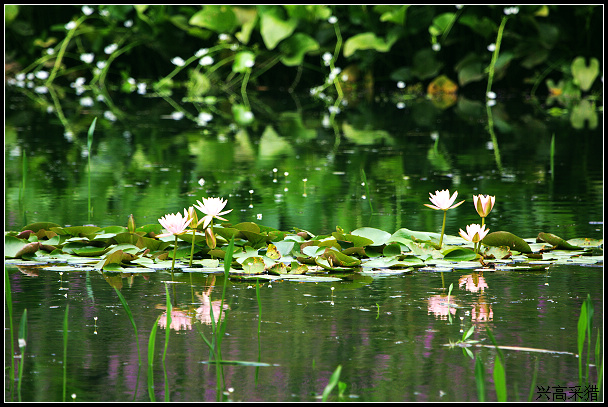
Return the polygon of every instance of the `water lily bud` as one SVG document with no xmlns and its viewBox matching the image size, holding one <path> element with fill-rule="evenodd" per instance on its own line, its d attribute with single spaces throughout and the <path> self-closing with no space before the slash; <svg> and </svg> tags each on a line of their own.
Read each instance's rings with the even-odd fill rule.
<svg viewBox="0 0 608 407">
<path fill-rule="evenodd" d="M 212 249 L 214 249 L 216 247 L 216 243 L 217 244 L 215 235 L 212 229 L 210 228 L 206 228 L 205 231 L 206 242 L 208 246 Z"/>
<path fill-rule="evenodd" d="M 128 230 L 130 233 L 134 233 L 136 229 L 135 221 L 134 218 L 133 214 L 130 214 L 128 218 Z"/>
</svg>

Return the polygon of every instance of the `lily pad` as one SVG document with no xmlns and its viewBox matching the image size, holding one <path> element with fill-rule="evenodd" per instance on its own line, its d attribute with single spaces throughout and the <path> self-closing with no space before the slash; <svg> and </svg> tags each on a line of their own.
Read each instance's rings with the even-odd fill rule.
<svg viewBox="0 0 608 407">
<path fill-rule="evenodd" d="M 521 238 L 509 232 L 503 231 L 499 231 L 490 233 L 481 241 L 484 245 L 489 246 L 506 246 L 514 250 L 518 251 L 522 253 L 531 253 L 532 251 L 527 243 Z"/>
<path fill-rule="evenodd" d="M 383 231 L 379 229 L 367 227 L 363 227 L 355 230 L 350 233 L 353 235 L 363 237 L 368 239 L 372 241 L 372 245 L 377 246 L 385 244 L 391 236 L 391 234 L 387 232 Z"/>
<path fill-rule="evenodd" d="M 40 243 L 36 242 L 28 243 L 14 237 L 10 236 L 5 236 L 5 257 L 12 258 L 20 258 L 24 255 L 29 254 L 33 254 L 40 249 Z"/>
<path fill-rule="evenodd" d="M 21 231 L 30 230 L 34 232 L 35 233 L 42 229 L 49 230 L 52 228 L 56 227 L 60 227 L 60 225 L 54 223 L 48 222 L 38 222 L 30 224 L 29 224 L 25 226 L 21 229 Z"/>
<path fill-rule="evenodd" d="M 537 242 L 546 242 L 552 245 L 556 248 L 566 250 L 578 250 L 582 249 L 581 247 L 572 245 L 560 237 L 552 234 L 548 233 L 541 232 L 537 237 Z"/>
</svg>

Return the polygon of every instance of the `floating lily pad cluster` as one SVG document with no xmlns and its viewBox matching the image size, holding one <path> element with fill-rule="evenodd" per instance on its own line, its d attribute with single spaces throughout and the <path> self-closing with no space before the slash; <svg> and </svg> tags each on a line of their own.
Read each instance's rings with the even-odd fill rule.
<svg viewBox="0 0 608 407">
<path fill-rule="evenodd" d="M 210 248 L 203 233 L 183 233 L 174 243 L 173 236 L 157 237 L 162 232 L 160 223 L 137 227 L 110 226 L 106 227 L 88 226 L 63 227 L 53 223 L 41 222 L 27 225 L 19 232 L 6 232 L 5 241 L 5 262 L 40 266 L 52 270 L 58 267 L 79 270 L 85 269 L 106 272 L 137 273 L 171 269 L 174 263 L 176 271 L 187 272 L 221 273 L 220 261 L 224 259 L 226 246 L 233 237 L 235 245 L 230 272 L 232 278 L 265 278 L 300 279 L 305 276 L 316 276 L 311 281 L 324 281 L 318 277 L 329 274 L 332 280 L 355 273 L 374 275 L 420 271 L 447 271 L 460 268 L 490 268 L 494 270 L 545 270 L 550 264 L 592 264 L 603 263 L 603 241 L 591 239 L 573 239 L 568 241 L 549 233 L 540 233 L 536 239 L 524 239 L 505 231 L 488 233 L 483 240 L 484 251 L 477 253 L 473 243 L 456 236 L 443 235 L 443 246 L 439 245 L 441 235 L 402 228 L 393 233 L 369 227 L 346 231 L 338 227 L 332 234 L 316 235 L 304 230 L 283 231 L 249 222 L 212 226 L 216 237 L 215 248 Z M 191 253 L 195 253 L 192 265 L 188 266 Z"/>
</svg>

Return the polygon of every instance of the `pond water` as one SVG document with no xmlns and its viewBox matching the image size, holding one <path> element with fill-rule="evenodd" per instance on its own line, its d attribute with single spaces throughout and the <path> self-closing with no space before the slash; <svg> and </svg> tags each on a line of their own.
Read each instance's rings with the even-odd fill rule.
<svg viewBox="0 0 608 407">
<path fill-rule="evenodd" d="M 346 399 L 355 401 L 478 401 L 474 373 L 474 362 L 458 348 L 447 347 L 475 324 L 474 338 L 484 345 L 491 345 L 484 329 L 491 328 L 499 345 L 536 349 L 504 350 L 509 400 L 526 401 L 529 393 L 534 365 L 538 363 L 537 386 L 552 386 L 549 396 L 556 392 L 554 386 L 578 386 L 578 370 L 576 328 L 581 303 L 589 293 L 595 306 L 594 325 L 603 331 L 602 267 L 553 266 L 546 272 L 486 272 L 480 276 L 471 270 L 437 273 L 399 274 L 373 278 L 359 275 L 352 281 L 329 283 L 266 282 L 260 287 L 261 313 L 256 298 L 255 282 L 229 281 L 226 297 L 229 308 L 221 353 L 226 360 L 261 362 L 269 366 L 222 366 L 230 401 L 314 401 L 321 394 L 336 366 L 342 365 L 340 380 L 347 384 Z M 69 303 L 69 341 L 67 363 L 67 392 L 79 401 L 149 401 L 147 389 L 147 349 L 151 329 L 166 305 L 165 282 L 172 279 L 167 271 L 132 276 L 78 272 L 59 273 L 28 267 L 8 267 L 16 316 L 28 307 L 28 338 L 22 388 L 23 401 L 61 401 L 63 358 L 62 325 L 66 307 Z M 219 308 L 223 277 L 196 273 L 175 273 L 170 289 L 177 329 L 171 332 L 165 364 L 170 401 L 216 401 L 216 366 L 202 363 L 209 361 L 209 351 L 195 325 L 210 339 L 212 330 L 205 317 L 210 303 Z M 155 392 L 157 400 L 164 400 L 165 381 L 161 363 L 165 331 L 158 329 L 155 356 Z M 496 351 L 491 347 L 470 348 L 485 364 L 488 400 L 494 400 L 492 372 Z M 137 348 L 133 327 L 112 287 L 119 286 L 133 314 L 138 331 L 142 365 L 138 381 Z M 457 305 L 449 319 L 445 287 L 454 284 L 450 302 Z M 545 396 L 535 392 L 533 400 Z M 541 353 L 542 348 L 556 353 Z"/>
<path fill-rule="evenodd" d="M 187 119 L 177 120 L 175 99 L 126 96 L 116 103 L 126 114 L 123 120 L 113 120 L 100 106 L 86 107 L 63 100 L 63 118 L 55 105 L 34 104 L 24 92 L 7 89 L 5 136 L 5 230 L 19 230 L 30 222 L 46 221 L 64 225 L 126 225 L 129 213 L 134 215 L 137 225 L 150 224 L 167 213 L 179 212 L 206 196 L 227 198 L 230 223 L 250 221 L 282 230 L 300 228 L 319 234 L 370 226 L 392 233 L 400 228 L 439 233 L 443 215 L 425 207 L 429 192 L 449 188 L 468 202 L 448 212 L 446 233 L 452 235 L 480 218 L 472 207 L 472 194 L 496 195 L 496 205 L 486 221 L 491 231 L 506 230 L 524 238 L 534 238 L 541 231 L 567 238 L 603 238 L 603 129 L 573 129 L 565 117 L 553 118 L 521 98 L 499 100 L 492 110 L 496 134 L 488 133 L 484 103 L 461 96 L 455 106 L 443 111 L 427 100 L 409 100 L 403 108 L 385 97 L 351 106 L 329 123 L 325 112 L 305 98 L 260 96 L 256 125 L 240 129 L 218 113 L 213 126 L 202 127 Z M 480 346 L 468 348 L 485 363 L 487 400 L 495 400 L 491 375 L 496 354 L 485 331 L 490 327 L 499 345 L 532 349 L 504 349 L 509 400 L 527 400 L 536 362 L 538 387 L 578 385 L 577 323 L 582 303 L 589 293 L 595 308 L 593 322 L 603 335 L 603 265 L 554 265 L 542 272 L 485 271 L 481 276 L 472 269 L 375 275 L 358 274 L 333 283 L 262 282 L 260 317 L 254 281 L 228 280 L 226 295 L 229 305 L 222 348 L 223 359 L 267 363 L 259 366 L 222 366 L 230 401 L 316 401 L 338 365 L 342 366 L 340 380 L 347 384 L 345 399 L 353 401 L 478 401 L 473 362 L 460 347 L 448 347 L 473 325 Z M 23 401 L 61 401 L 63 361 L 62 324 L 69 303 L 69 349 L 67 363 L 67 392 L 79 401 L 147 401 L 147 355 L 149 334 L 166 302 L 165 284 L 168 280 L 180 329 L 171 331 L 165 364 L 170 401 L 217 401 L 215 365 L 208 365 L 209 351 L 196 328 L 211 336 L 204 312 L 221 296 L 223 275 L 158 271 L 131 275 L 78 271 L 62 273 L 29 266 L 6 266 L 11 286 L 15 327 L 25 307 L 28 311 L 28 337 L 22 387 Z M 157 401 L 165 398 L 165 380 L 161 362 L 166 330 L 158 329 L 156 345 L 154 378 Z M 88 212 L 87 130 L 94 117 L 98 117 L 91 153 L 92 214 Z M 137 344 L 132 326 L 112 286 L 120 289 L 131 309 L 138 329 L 142 365 L 138 376 Z M 445 306 L 449 284 L 454 286 L 450 298 L 455 307 Z"/>
</svg>

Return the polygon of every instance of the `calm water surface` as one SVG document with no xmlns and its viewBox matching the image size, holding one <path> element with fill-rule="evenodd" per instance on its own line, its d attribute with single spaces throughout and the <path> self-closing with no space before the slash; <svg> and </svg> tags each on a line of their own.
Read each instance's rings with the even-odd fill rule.
<svg viewBox="0 0 608 407">
<path fill-rule="evenodd" d="M 576 328 L 581 303 L 589 293 L 595 306 L 594 325 L 603 331 L 602 267 L 553 266 L 546 272 L 487 272 L 480 276 L 469 269 L 443 273 L 400 274 L 373 278 L 357 275 L 353 281 L 330 283 L 265 282 L 261 288 L 261 332 L 258 339 L 257 331 L 260 315 L 253 282 L 230 281 L 227 288 L 228 316 L 222 351 L 224 359 L 267 363 L 272 366 L 223 366 L 223 370 L 231 401 L 313 401 L 321 394 L 336 366 L 343 365 L 340 379 L 348 385 L 349 401 L 477 401 L 473 361 L 459 349 L 443 346 L 459 339 L 472 324 L 477 326 L 473 338 L 490 345 L 485 329 L 491 328 L 499 345 L 544 349 L 563 353 L 505 350 L 509 400 L 527 400 L 535 363 L 539 361 L 537 386 L 574 386 L 578 384 L 578 360 L 570 353 L 577 353 Z M 22 392 L 24 401 L 61 401 L 63 348 L 62 325 L 65 309 L 69 303 L 68 394 L 76 394 L 76 401 L 129 401 L 134 399 L 147 402 L 147 354 L 149 334 L 158 316 L 165 312 L 165 282 L 172 279 L 166 271 L 133 276 L 77 272 L 63 274 L 26 267 L 10 267 L 9 271 L 15 315 L 20 316 L 24 308 L 28 308 L 28 335 Z M 223 277 L 194 273 L 175 273 L 170 289 L 174 307 L 174 327 L 171 331 L 166 364 L 170 401 L 216 401 L 216 366 L 201 363 L 210 360 L 208 349 L 197 331 L 197 325 L 207 337 L 212 336 L 207 314 L 211 305 L 218 309 Z M 166 330 L 158 329 L 155 360 L 155 393 L 158 400 L 164 400 L 165 383 L 161 360 Z M 120 285 L 137 325 L 143 364 L 138 378 L 136 341 L 133 328 L 111 285 Z M 488 400 L 495 400 L 491 376 L 496 352 L 493 348 L 470 348 L 477 357 L 482 357 L 488 383 Z M 454 285 L 450 302 L 457 304 L 449 318 L 445 286 Z"/>
<path fill-rule="evenodd" d="M 102 107 L 83 108 L 77 101 L 63 111 L 73 132 L 69 133 L 50 107 L 33 105 L 27 97 L 8 89 L 5 128 L 5 230 L 19 230 L 30 222 L 49 221 L 64 225 L 126 225 L 128 214 L 134 214 L 138 226 L 156 222 L 163 214 L 179 212 L 207 195 L 227 198 L 230 223 L 250 221 L 283 230 L 306 229 L 315 234 L 331 233 L 338 226 L 350 230 L 369 225 L 392 233 L 400 228 L 439 232 L 443 215 L 425 207 L 429 192 L 449 188 L 468 202 L 449 212 L 445 233 L 457 236 L 459 228 L 480 220 L 472 206 L 472 194 L 496 195 L 496 205 L 486 221 L 492 231 L 506 230 L 528 239 L 546 231 L 566 238 L 603 238 L 603 129 L 572 129 L 566 118 L 549 118 L 528 102 L 500 100 L 493 110 L 497 124 L 495 143 L 487 130 L 484 104 L 461 97 L 456 105 L 444 111 L 424 100 L 408 102 L 403 110 L 388 102 L 360 103 L 339 114 L 335 128 L 324 123 L 325 113 L 284 97 L 269 103 L 266 116 L 256 111 L 259 124 L 239 129 L 215 116 L 214 125 L 203 129 L 186 120 L 171 120 L 174 107 L 159 98 L 132 96 L 116 102 L 127 114 L 123 121 L 106 120 Z M 491 328 L 499 345 L 544 349 L 556 352 L 505 350 L 509 400 L 527 400 L 534 365 L 538 362 L 537 386 L 573 386 L 578 384 L 578 359 L 569 353 L 577 352 L 576 327 L 582 301 L 590 294 L 595 307 L 594 323 L 603 334 L 603 267 L 553 266 L 546 272 L 486 272 L 482 277 L 469 270 L 367 277 L 357 274 L 352 282 L 326 283 L 266 282 L 261 289 L 261 332 L 258 339 L 259 310 L 252 282 L 229 281 L 227 293 L 230 309 L 221 350 L 225 359 L 269 363 L 262 367 L 224 365 L 223 370 L 231 401 L 315 401 L 338 365 L 342 366 L 341 380 L 347 384 L 348 401 L 477 401 L 473 360 L 446 344 L 457 341 L 474 323 L 474 339 L 487 346 L 486 328 Z M 69 303 L 68 397 L 75 393 L 77 401 L 147 401 L 147 353 L 150 331 L 164 308 L 166 271 L 133 276 L 79 272 L 63 273 L 33 268 L 8 266 L 16 327 L 25 307 L 28 311 L 28 335 L 22 393 L 24 401 L 60 401 L 62 396 L 62 320 Z M 170 286 L 180 330 L 172 330 L 165 364 L 171 401 L 216 401 L 216 368 L 206 364 L 210 354 L 196 327 L 211 336 L 205 312 L 220 296 L 223 276 L 176 273 Z M 164 400 L 165 384 L 161 360 L 165 330 L 157 332 L 154 376 L 156 400 Z M 496 350 L 477 346 L 470 350 L 484 361 L 488 400 L 494 400 L 492 373 Z M 133 328 L 112 287 L 119 286 L 133 313 L 138 330 L 142 363 L 138 381 L 137 348 Z M 99 117 L 91 153 L 92 215 L 88 215 L 88 156 L 86 132 L 94 117 Z M 458 307 L 446 308 L 448 285 L 454 284 L 451 300 Z M 553 134 L 556 142 L 553 163 L 550 154 Z"/>
</svg>

